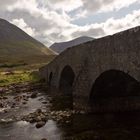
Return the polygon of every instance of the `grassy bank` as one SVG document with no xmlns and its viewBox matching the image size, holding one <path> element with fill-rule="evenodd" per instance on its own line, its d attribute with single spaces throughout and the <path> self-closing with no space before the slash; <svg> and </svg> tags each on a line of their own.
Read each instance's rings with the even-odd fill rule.
<svg viewBox="0 0 140 140">
<path fill-rule="evenodd" d="M 10 84 L 17 83 L 30 82 L 34 82 L 40 79 L 37 73 L 32 71 L 38 71 L 39 68 L 47 64 L 55 58 L 56 57 L 53 55 L 48 56 L 31 56 L 31 58 L 27 57 L 29 58 L 24 57 L 20 58 L 16 57 L 16 56 L 10 59 L 9 60 L 7 56 L 6 58 L 2 57 L 2 59 L 0 56 L 0 86 L 8 85 Z M 32 72 L 34 73 L 33 75 Z"/>
<path fill-rule="evenodd" d="M 33 82 L 35 82 L 39 80 L 39 76 L 31 73 L 33 72 L 31 71 L 13 71 L 11 72 L 0 72 L 0 86 L 8 85 L 16 83 Z"/>
</svg>

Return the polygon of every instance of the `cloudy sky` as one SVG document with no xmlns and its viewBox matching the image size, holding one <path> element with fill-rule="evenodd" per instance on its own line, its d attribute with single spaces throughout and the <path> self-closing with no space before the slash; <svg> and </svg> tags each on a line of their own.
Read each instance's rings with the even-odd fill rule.
<svg viewBox="0 0 140 140">
<path fill-rule="evenodd" d="M 16 25 L 33 37 L 37 39 L 43 43 L 48 46 L 55 42 L 67 41 L 80 36 L 90 36 L 96 38 L 102 37 L 103 36 L 112 34 L 119 31 L 123 30 L 140 25 L 140 0 L 4 0 L 0 2 L 0 17 L 3 18 Z"/>
</svg>

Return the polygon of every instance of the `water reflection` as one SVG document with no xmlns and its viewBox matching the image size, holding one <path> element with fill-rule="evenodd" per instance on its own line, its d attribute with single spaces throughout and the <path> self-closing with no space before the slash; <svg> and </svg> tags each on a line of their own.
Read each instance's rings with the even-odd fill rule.
<svg viewBox="0 0 140 140">
<path fill-rule="evenodd" d="M 33 99 L 30 98 L 26 105 L 18 105 L 18 107 L 12 108 L 7 112 L 9 113 L 0 113 L 0 121 L 1 119 L 0 126 L 0 140 L 42 140 L 40 139 L 45 138 L 48 140 L 61 140 L 62 138 L 63 133 L 61 129 L 60 129 L 55 121 L 51 120 L 49 120 L 47 121 L 45 126 L 39 129 L 38 130 L 35 126 L 35 124 L 31 124 L 25 121 L 16 121 L 13 119 L 13 122 L 9 121 L 9 123 L 7 120 L 12 118 L 20 118 L 24 115 L 26 115 L 34 111 L 39 108 L 43 109 L 48 110 L 50 109 L 49 102 L 49 96 L 42 94 L 42 95 L 40 94 L 37 98 Z M 14 96 L 10 96 L 8 97 L 9 101 L 13 100 Z M 42 104 L 43 101 L 48 101 L 48 103 L 46 104 Z M 20 94 L 23 95 L 25 94 Z M 4 120 L 6 121 L 1 121 Z"/>
<path fill-rule="evenodd" d="M 35 126 L 31 124 L 24 121 L 16 122 L 17 123 L 1 124 L 0 127 L 0 140 L 19 140 L 17 139 L 22 140 L 41 140 L 43 138 L 47 138 L 49 140 L 61 140 L 62 138 L 62 131 L 58 128 L 56 123 L 52 120 L 49 120 L 44 127 L 43 127 L 39 129 L 35 128 Z"/>
</svg>

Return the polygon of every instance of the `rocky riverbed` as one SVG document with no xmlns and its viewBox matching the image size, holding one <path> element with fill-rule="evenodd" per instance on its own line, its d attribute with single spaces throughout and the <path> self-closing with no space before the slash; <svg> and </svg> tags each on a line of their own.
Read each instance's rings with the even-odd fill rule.
<svg viewBox="0 0 140 140">
<path fill-rule="evenodd" d="M 31 84 L 27 83 L 17 84 L 1 87 L 0 88 L 0 140 L 19 140 L 17 139 L 24 140 L 113 140 L 139 140 L 140 136 L 139 132 L 140 130 L 140 112 L 129 112 L 121 114 L 122 113 L 110 114 L 86 114 L 86 112 L 73 110 L 71 105 L 71 101 L 69 97 L 64 97 L 57 93 L 53 95 L 48 88 L 46 91 L 46 86 L 41 83 Z"/>
<path fill-rule="evenodd" d="M 0 87 L 0 140 L 14 140 L 18 139 L 23 140 L 36 140 L 41 139 L 45 140 L 47 139 L 52 140 L 61 139 L 63 133 L 59 127 L 58 126 L 57 121 L 61 121 L 61 117 L 70 117 L 71 113 L 68 112 L 70 111 L 64 112 L 59 112 L 51 111 L 51 104 L 52 106 L 51 100 L 51 96 L 47 94 L 42 85 L 43 84 L 30 84 L 26 83 L 24 84 L 13 85 L 2 87 Z"/>
</svg>

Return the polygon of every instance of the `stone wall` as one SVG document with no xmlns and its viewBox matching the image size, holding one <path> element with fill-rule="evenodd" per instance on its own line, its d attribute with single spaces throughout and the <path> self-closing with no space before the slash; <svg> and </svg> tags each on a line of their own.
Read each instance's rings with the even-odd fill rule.
<svg viewBox="0 0 140 140">
<path fill-rule="evenodd" d="M 49 76 L 52 71 L 52 75 L 51 86 L 58 88 L 59 86 L 59 82 L 61 73 L 64 67 L 68 65 L 72 68 L 76 76 L 74 80 L 73 86 L 73 90 L 74 104 L 77 107 L 84 108 L 88 108 L 89 106 L 89 100 L 90 92 L 95 81 L 100 75 L 102 73 L 108 70 L 119 70 L 129 74 L 131 76 L 137 80 L 140 81 L 140 28 L 139 26 L 134 28 L 118 33 L 114 35 L 105 37 L 88 42 L 68 49 L 63 52 L 52 61 L 52 62 L 45 66 L 40 69 L 41 76 L 45 78 L 48 83 L 49 81 Z"/>
</svg>

